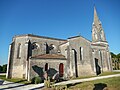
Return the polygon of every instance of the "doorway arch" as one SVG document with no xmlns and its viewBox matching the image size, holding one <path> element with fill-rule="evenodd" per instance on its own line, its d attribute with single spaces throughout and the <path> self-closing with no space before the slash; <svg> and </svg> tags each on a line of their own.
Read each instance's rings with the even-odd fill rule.
<svg viewBox="0 0 120 90">
<path fill-rule="evenodd" d="M 48 63 L 46 63 L 45 66 L 45 71 L 48 71 Z"/>
</svg>

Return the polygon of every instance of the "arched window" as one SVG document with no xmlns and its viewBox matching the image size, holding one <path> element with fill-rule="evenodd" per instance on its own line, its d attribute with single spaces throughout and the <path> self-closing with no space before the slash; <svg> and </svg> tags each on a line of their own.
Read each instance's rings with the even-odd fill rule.
<svg viewBox="0 0 120 90">
<path fill-rule="evenodd" d="M 67 49 L 65 49 L 65 56 L 67 59 Z"/>
<path fill-rule="evenodd" d="M 45 45 L 46 54 L 51 54 L 55 53 L 56 46 L 52 44 L 49 45 L 48 43 L 43 44 Z"/>
<path fill-rule="evenodd" d="M 56 47 L 54 44 L 50 44 L 49 46 L 50 54 L 55 54 L 57 52 Z"/>
<path fill-rule="evenodd" d="M 35 42 L 33 43 L 32 44 L 32 50 L 38 49 L 39 48 L 39 44 Z"/>
<path fill-rule="evenodd" d="M 64 71 L 64 67 L 63 63 L 60 63 L 59 66 L 59 73 L 60 77 L 63 77 Z"/>
<path fill-rule="evenodd" d="M 80 59 L 82 62 L 83 58 L 83 47 L 80 47 Z"/>
<path fill-rule="evenodd" d="M 49 70 L 48 69 L 48 63 L 46 63 L 45 66 L 45 71 Z"/>
<path fill-rule="evenodd" d="M 21 56 L 21 44 L 19 42 L 17 50 L 17 58 L 19 59 Z"/>
<path fill-rule="evenodd" d="M 46 53 L 47 54 L 51 53 L 49 51 L 49 47 L 47 43 L 45 43 L 45 47 Z"/>
</svg>

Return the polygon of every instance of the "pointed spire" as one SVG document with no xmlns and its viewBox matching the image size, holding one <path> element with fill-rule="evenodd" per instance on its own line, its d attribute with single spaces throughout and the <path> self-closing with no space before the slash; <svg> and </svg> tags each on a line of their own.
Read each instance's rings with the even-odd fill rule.
<svg viewBox="0 0 120 90">
<path fill-rule="evenodd" d="M 94 42 L 101 41 L 106 41 L 105 35 L 103 30 L 102 25 L 97 14 L 97 12 L 95 6 L 94 7 L 94 18 L 93 22 L 92 35 L 92 41 L 96 41 Z"/>
<path fill-rule="evenodd" d="M 94 22 L 93 23 L 98 25 L 99 23 L 100 25 L 100 21 L 99 18 L 97 14 L 96 7 L 94 5 Z"/>
</svg>

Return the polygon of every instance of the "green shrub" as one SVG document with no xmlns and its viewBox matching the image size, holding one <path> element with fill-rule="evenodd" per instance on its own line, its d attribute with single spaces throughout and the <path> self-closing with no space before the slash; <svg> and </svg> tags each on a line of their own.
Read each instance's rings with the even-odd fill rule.
<svg viewBox="0 0 120 90">
<path fill-rule="evenodd" d="M 42 81 L 41 77 L 36 77 L 35 80 L 35 84 L 41 83 Z"/>
<path fill-rule="evenodd" d="M 48 80 L 44 80 L 44 86 L 48 88 L 50 88 L 50 82 Z"/>
<path fill-rule="evenodd" d="M 49 76 L 47 80 L 44 80 L 44 86 L 48 88 L 50 88 L 51 82 L 50 83 L 50 78 Z"/>
<path fill-rule="evenodd" d="M 2 66 L 0 64 L 0 73 L 6 73 L 7 69 L 7 64 L 6 64 Z"/>
<path fill-rule="evenodd" d="M 31 80 L 31 82 L 33 85 L 35 81 L 35 77 L 34 76 Z"/>
<path fill-rule="evenodd" d="M 42 83 L 42 78 L 38 76 L 33 78 L 32 77 L 31 83 L 35 84 Z"/>
</svg>

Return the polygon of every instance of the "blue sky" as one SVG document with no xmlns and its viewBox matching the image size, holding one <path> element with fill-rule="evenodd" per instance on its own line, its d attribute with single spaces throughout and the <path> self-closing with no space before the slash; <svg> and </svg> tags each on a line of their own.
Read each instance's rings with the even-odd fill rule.
<svg viewBox="0 0 120 90">
<path fill-rule="evenodd" d="M 98 15 L 102 23 L 103 28 L 105 32 L 107 41 L 108 41 L 110 47 L 110 51 L 115 53 L 116 54 L 120 53 L 120 26 L 120 0 L 0 0 L 0 43 L 1 41 L 0 48 L 0 64 L 4 64 L 7 63 L 8 51 L 9 44 L 11 43 L 12 39 L 12 37 L 16 35 L 27 34 L 32 34 L 44 36 L 66 39 L 69 37 L 74 36 L 79 34 L 88 39 L 91 40 L 91 34 L 93 19 L 93 15 L 94 3 L 95 3 Z"/>
</svg>

